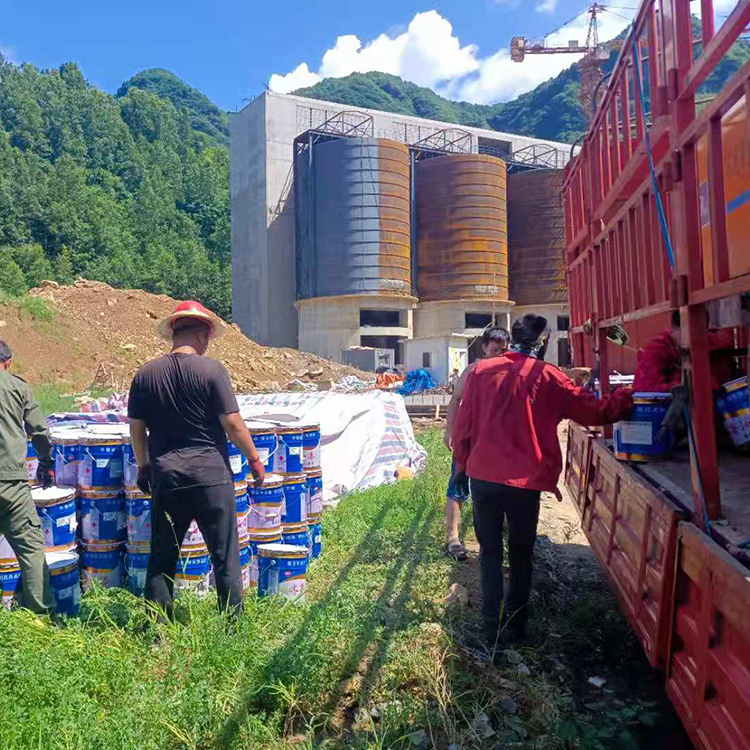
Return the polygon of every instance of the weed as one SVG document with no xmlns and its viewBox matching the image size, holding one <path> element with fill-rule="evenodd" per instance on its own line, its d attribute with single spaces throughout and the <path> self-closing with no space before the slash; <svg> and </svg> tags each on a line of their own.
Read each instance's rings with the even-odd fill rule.
<svg viewBox="0 0 750 750">
<path fill-rule="evenodd" d="M 43 322 L 49 322 L 55 319 L 55 312 L 49 305 L 45 299 L 39 297 L 25 296 L 20 299 L 18 307 L 21 315 L 25 315 L 33 320 Z"/>
</svg>

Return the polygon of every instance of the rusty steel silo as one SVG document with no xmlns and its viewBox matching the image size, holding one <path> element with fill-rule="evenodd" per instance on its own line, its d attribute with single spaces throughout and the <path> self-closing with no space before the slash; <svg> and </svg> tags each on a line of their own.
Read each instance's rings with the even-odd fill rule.
<svg viewBox="0 0 750 750">
<path fill-rule="evenodd" d="M 381 295 L 412 295 L 409 157 L 408 147 L 394 141 L 374 138 L 338 138 L 313 145 L 308 174 L 304 174 L 305 186 L 297 191 L 298 230 L 297 235 L 298 299 L 358 294 Z"/>
<path fill-rule="evenodd" d="M 511 297 L 518 306 L 567 304 L 567 287 L 564 263 L 565 241 L 565 223 L 563 199 L 563 170 L 544 169 L 521 172 L 510 176 L 508 183 L 509 237 L 510 259 L 510 287 Z"/>
<path fill-rule="evenodd" d="M 498 158 L 480 154 L 453 154 L 419 161 L 415 169 L 418 287 L 419 302 L 436 302 L 454 300 L 476 300 L 504 302 L 508 300 L 507 197 L 507 172 L 505 162 Z"/>
</svg>

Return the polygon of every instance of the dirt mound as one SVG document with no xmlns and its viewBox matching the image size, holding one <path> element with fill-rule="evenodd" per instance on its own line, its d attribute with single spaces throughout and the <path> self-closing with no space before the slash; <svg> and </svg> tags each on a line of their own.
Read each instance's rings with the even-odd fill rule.
<svg viewBox="0 0 750 750">
<path fill-rule="evenodd" d="M 141 364 L 168 351 L 169 345 L 157 337 L 155 331 L 157 321 L 172 312 L 177 302 L 166 295 L 155 295 L 139 290 L 118 290 L 100 282 L 79 280 L 75 286 L 46 288 L 32 291 L 31 295 L 45 299 L 54 314 L 53 320 L 45 320 L 22 308 L 0 307 L 0 337 L 8 342 L 14 352 L 15 370 L 33 385 L 53 382 L 76 391 L 94 386 L 119 389 L 127 388 L 134 373 Z M 219 360 L 227 367 L 236 390 L 242 392 L 283 388 L 289 380 L 337 380 L 346 375 L 366 376 L 358 370 L 298 350 L 264 347 L 244 336 L 236 325 L 231 325 L 226 335 L 210 347 L 209 355 Z"/>
</svg>

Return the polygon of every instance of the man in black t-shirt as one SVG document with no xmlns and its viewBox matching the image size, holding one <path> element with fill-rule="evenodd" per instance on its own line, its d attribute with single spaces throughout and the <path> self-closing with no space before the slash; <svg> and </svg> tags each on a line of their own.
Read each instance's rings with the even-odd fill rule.
<svg viewBox="0 0 750 750">
<path fill-rule="evenodd" d="M 228 455 L 227 435 L 248 459 L 256 483 L 263 483 L 264 471 L 250 434 L 239 414 L 239 409 L 227 371 L 221 363 L 205 356 L 210 340 L 224 334 L 224 326 L 197 302 L 183 302 L 173 314 L 159 323 L 158 332 L 173 343 L 172 352 L 142 365 L 132 381 L 128 405 L 132 441 L 138 465 L 138 486 L 144 492 L 152 494 L 152 537 L 145 596 L 161 605 L 171 618 L 173 602 L 173 581 L 181 543 L 192 520 L 196 520 L 211 555 L 220 607 L 241 610 L 242 596 L 234 486 Z"/>
</svg>

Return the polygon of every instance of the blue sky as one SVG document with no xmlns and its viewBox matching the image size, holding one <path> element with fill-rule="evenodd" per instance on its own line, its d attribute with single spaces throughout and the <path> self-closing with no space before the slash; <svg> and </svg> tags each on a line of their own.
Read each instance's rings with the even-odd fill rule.
<svg viewBox="0 0 750 750">
<path fill-rule="evenodd" d="M 189 0 L 130 0 L 126 3 L 77 0 L 61 3 L 48 0 L 4 0 L 0 24 L 0 49 L 15 62 L 27 61 L 41 68 L 54 67 L 66 61 L 76 61 L 90 82 L 112 93 L 126 79 L 145 67 L 167 67 L 228 111 L 242 106 L 242 99 L 261 92 L 263 84 L 272 81 L 276 90 L 284 91 L 329 75 L 344 75 L 355 70 L 379 69 L 392 72 L 455 98 L 484 102 L 507 100 L 562 70 L 577 58 L 569 56 L 535 57 L 522 64 L 511 64 L 506 55 L 511 35 L 542 36 L 586 8 L 586 0 L 436 0 L 427 3 L 410 0 L 380 0 L 369 2 L 291 0 L 263 1 L 215 0 L 214 4 Z M 624 27 L 631 11 L 619 10 L 604 21 L 605 38 Z M 577 23 L 561 32 L 561 37 L 585 39 L 586 18 L 581 17 Z M 634 0 L 618 0 L 617 6 L 635 6 Z"/>
</svg>

